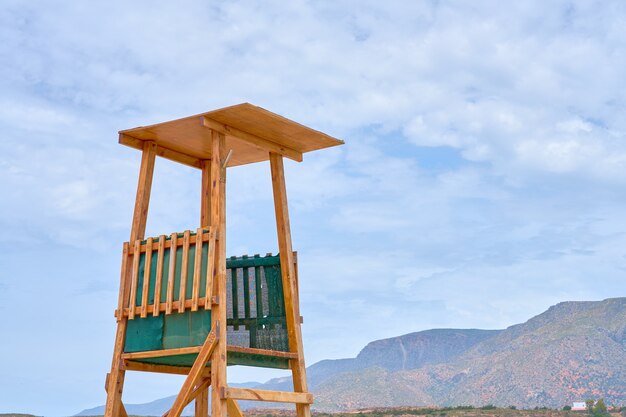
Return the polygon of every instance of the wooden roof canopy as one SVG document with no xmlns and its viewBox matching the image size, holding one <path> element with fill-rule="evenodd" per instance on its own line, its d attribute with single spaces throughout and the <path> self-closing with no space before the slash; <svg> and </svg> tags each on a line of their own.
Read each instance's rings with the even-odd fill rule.
<svg viewBox="0 0 626 417">
<path fill-rule="evenodd" d="M 344 144 L 342 140 L 337 139 L 254 105 L 247 103 L 235 105 L 180 119 L 119 131 L 119 143 L 138 149 L 143 149 L 144 141 L 154 141 L 157 146 L 157 155 L 187 165 L 200 168 L 202 160 L 211 159 L 211 129 L 225 134 L 225 148 L 232 151 L 232 156 L 228 163 L 229 167 L 269 160 L 269 151 L 300 162 L 303 153 Z"/>
</svg>

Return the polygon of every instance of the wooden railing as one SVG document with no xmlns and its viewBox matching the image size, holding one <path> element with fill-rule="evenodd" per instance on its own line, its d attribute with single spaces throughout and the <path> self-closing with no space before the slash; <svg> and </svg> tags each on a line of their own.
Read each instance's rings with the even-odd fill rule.
<svg viewBox="0 0 626 417">
<path fill-rule="evenodd" d="M 217 237 L 213 228 L 198 228 L 194 236 L 189 229 L 182 233 L 173 233 L 168 237 L 161 235 L 158 239 L 150 238 L 133 242 L 124 242 L 123 247 L 122 272 L 120 294 L 116 316 L 120 319 L 125 316 L 133 320 L 137 314 L 143 319 L 150 314 L 157 317 L 160 313 L 185 312 L 187 308 L 194 312 L 201 308 L 209 310 L 213 301 L 213 283 L 216 270 L 215 259 L 215 246 Z M 207 248 L 206 265 L 204 274 L 202 274 L 203 254 L 202 248 L 206 242 Z M 176 252 L 182 247 L 181 265 L 178 269 Z M 192 280 L 192 289 L 191 298 L 187 295 L 188 280 Z M 201 283 L 204 277 L 204 296 L 201 297 Z M 163 288 L 166 292 L 165 302 L 161 301 Z M 175 281 L 178 281 L 178 295 L 175 295 Z M 193 273 L 189 276 L 190 262 L 193 266 Z M 194 248 L 195 255 L 190 259 L 191 248 Z M 156 268 L 153 267 L 153 260 L 156 256 Z M 140 274 L 140 265 L 143 265 L 143 274 Z M 180 270 L 179 276 L 175 273 Z M 167 259 L 167 271 L 165 266 Z"/>
</svg>

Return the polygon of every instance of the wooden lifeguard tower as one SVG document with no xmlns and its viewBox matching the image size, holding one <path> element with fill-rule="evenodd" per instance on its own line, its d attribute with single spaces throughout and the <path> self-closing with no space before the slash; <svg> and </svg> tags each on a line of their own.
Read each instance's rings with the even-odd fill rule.
<svg viewBox="0 0 626 417">
<path fill-rule="evenodd" d="M 208 416 L 208 393 L 211 386 L 211 416 L 243 417 L 236 400 L 250 400 L 295 403 L 298 417 L 308 417 L 313 399 L 307 388 L 299 308 L 296 256 L 292 248 L 283 163 L 283 156 L 301 162 L 303 153 L 342 144 L 341 141 L 258 107 L 245 103 L 185 118 L 119 132 L 119 142 L 142 151 L 139 179 L 129 242 L 123 243 L 123 250 L 119 299 L 116 312 L 117 328 L 111 372 L 107 375 L 105 417 L 127 417 L 121 400 L 126 370 L 187 375 L 167 417 L 179 417 L 185 406 L 195 400 L 195 416 Z M 279 255 L 226 257 L 226 232 L 225 201 L 227 168 L 268 160 L 270 164 L 278 240 Z M 145 238 L 145 229 L 156 155 L 202 170 L 200 224 L 197 230 Z M 236 364 L 287 369 L 292 371 L 294 392 L 281 392 L 228 387 L 227 366 Z"/>
</svg>

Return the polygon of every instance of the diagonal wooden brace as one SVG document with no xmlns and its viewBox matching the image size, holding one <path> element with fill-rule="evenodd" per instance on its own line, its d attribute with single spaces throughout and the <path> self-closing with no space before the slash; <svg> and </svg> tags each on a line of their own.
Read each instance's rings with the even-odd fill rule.
<svg viewBox="0 0 626 417">
<path fill-rule="evenodd" d="M 208 389 L 211 383 L 211 379 L 212 378 L 208 377 L 201 380 L 200 382 L 190 394 L 186 400 L 183 405 L 183 409 L 190 403 L 200 395 L 204 390 Z M 168 417 L 173 409 L 171 409 L 164 413 L 162 417 Z"/>
<path fill-rule="evenodd" d="M 226 400 L 228 416 L 231 417 L 244 417 L 244 416 L 236 400 L 230 398 Z"/>
<path fill-rule="evenodd" d="M 188 403 L 194 389 L 198 384 L 208 361 L 219 340 L 219 328 L 220 324 L 218 320 L 215 326 L 208 335 L 183 385 L 170 410 L 167 414 L 167 417 L 180 417 L 181 414 L 184 408 Z"/>
</svg>

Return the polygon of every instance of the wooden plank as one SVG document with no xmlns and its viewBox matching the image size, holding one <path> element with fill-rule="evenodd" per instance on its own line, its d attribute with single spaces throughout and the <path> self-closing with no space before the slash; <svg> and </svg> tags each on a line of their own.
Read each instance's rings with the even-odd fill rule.
<svg viewBox="0 0 626 417">
<path fill-rule="evenodd" d="M 184 383 L 173 404 L 168 417 L 180 417 L 180 416 L 193 389 L 197 384 L 205 367 L 218 343 L 220 332 L 219 322 L 218 321 L 207 337 Z M 211 366 L 215 366 L 213 362 Z M 214 372 L 212 372 L 213 377 Z"/>
<path fill-rule="evenodd" d="M 169 261 L 167 289 L 166 306 L 165 313 L 168 315 L 172 313 L 172 308 L 174 292 L 175 272 L 176 261 L 177 241 L 177 233 L 172 233 L 170 239 L 171 244 L 170 248 Z"/>
<path fill-rule="evenodd" d="M 147 251 L 145 256 L 144 267 L 143 285 L 142 292 L 142 297 L 140 317 L 145 319 L 147 316 L 147 311 L 149 291 L 150 277 L 152 255 L 152 251 Z M 152 247 L 153 240 L 152 238 L 148 238 L 146 244 L 148 247 Z"/>
<path fill-rule="evenodd" d="M 131 277 L 131 286 L 129 303 L 130 313 L 128 316 L 129 319 L 134 319 L 135 314 L 136 296 L 138 284 L 139 266 L 141 253 L 140 255 L 139 247 L 141 243 L 139 239 L 134 242 L 135 252 L 133 256 L 133 263 Z"/>
<path fill-rule="evenodd" d="M 128 278 L 127 271 L 128 258 L 129 246 L 128 242 L 123 242 L 123 249 L 120 283 L 120 288 L 118 300 L 117 319 L 118 323 L 123 318 L 124 302 L 124 289 L 126 286 L 126 282 Z"/>
<path fill-rule="evenodd" d="M 197 229 L 196 236 L 196 240 L 195 251 L 194 270 L 192 288 L 192 304 L 191 311 L 198 311 L 198 303 L 200 292 L 201 269 L 202 263 L 202 251 L 203 243 L 202 245 L 203 227 Z"/>
<path fill-rule="evenodd" d="M 259 149 L 283 155 L 293 160 L 300 162 L 303 160 L 302 153 L 286 146 L 260 137 L 228 125 L 221 123 L 208 117 L 204 116 L 203 121 L 204 126 L 228 136 L 234 137 L 240 140 L 250 143 Z"/>
<path fill-rule="evenodd" d="M 247 268 L 243 268 L 243 287 L 244 309 L 244 318 L 250 318 L 250 297 L 249 278 L 249 268 L 245 267 Z"/>
<path fill-rule="evenodd" d="M 154 251 L 158 250 L 158 239 L 154 240 L 153 238 L 153 242 L 151 247 L 149 249 L 146 244 L 142 244 L 139 249 L 141 253 L 145 253 L 147 249 Z M 189 239 L 190 244 L 196 244 L 196 234 L 190 236 L 190 241 Z M 165 248 L 168 249 L 172 246 L 171 240 L 165 240 Z M 208 234 L 204 233 L 202 238 L 204 242 L 208 242 L 209 238 Z M 182 246 L 182 239 L 177 239 L 175 246 Z M 129 249 L 129 254 L 132 255 L 134 254 L 134 248 L 131 246 Z"/>
<path fill-rule="evenodd" d="M 217 296 L 220 301 L 212 306 L 212 329 L 220 322 L 225 324 L 219 329 L 221 341 L 211 356 L 212 371 L 211 417 L 226 417 L 226 401 L 220 397 L 219 390 L 227 385 L 226 370 L 227 365 L 226 336 L 227 321 L 226 314 L 226 220 L 226 167 L 222 166 L 226 155 L 225 142 L 225 135 L 216 131 L 211 131 L 212 156 L 211 177 L 211 224 L 215 229 L 217 237 L 215 255 L 216 272 L 213 284 L 213 294 Z"/>
<path fill-rule="evenodd" d="M 256 318 L 263 318 L 263 308 L 262 285 L 262 281 L 261 268 L 257 266 L 255 269 L 255 275 L 256 307 Z M 254 256 L 258 258 L 258 255 Z"/>
<path fill-rule="evenodd" d="M 153 316 L 158 316 L 160 311 L 160 305 L 161 292 L 164 261 L 165 244 L 166 236 L 162 234 L 159 238 L 158 244 L 157 265 L 155 283 L 154 299 Z"/>
<path fill-rule="evenodd" d="M 186 289 L 188 270 L 189 251 L 190 241 L 190 231 L 185 229 L 183 236 L 183 248 L 181 266 L 181 272 L 179 294 L 179 307 L 178 312 L 182 314 L 185 310 L 185 305 L 184 300 L 186 300 Z"/>
<path fill-rule="evenodd" d="M 146 221 L 151 189 L 156 152 L 156 145 L 152 142 L 144 142 L 136 198 L 129 242 L 134 242 L 144 238 Z M 112 360 L 109 385 L 104 413 L 104 417 L 119 417 L 123 408 L 121 400 L 125 376 L 125 372 L 122 368 L 121 354 L 124 348 L 128 318 L 124 318 L 118 322 Z M 123 304 L 130 305 L 130 301 L 127 297 L 130 292 L 130 281 L 126 280 L 126 287 L 119 289 L 123 294 Z M 126 275 L 131 274 L 129 265 Z"/>
<path fill-rule="evenodd" d="M 295 303 L 298 307 L 300 306 L 299 297 L 299 291 L 298 270 L 298 255 L 297 251 L 293 251 L 293 257 L 294 271 L 295 283 L 294 281 L 295 289 Z M 300 317 L 300 322 L 302 322 L 302 317 Z"/>
<path fill-rule="evenodd" d="M 164 158 L 173 161 L 195 168 L 201 168 L 202 160 L 198 158 L 158 145 L 157 144 L 156 155 Z M 143 144 L 147 141 L 135 138 L 126 134 L 119 133 L 119 143 L 136 149 L 143 149 Z"/>
<path fill-rule="evenodd" d="M 217 266 L 215 262 L 216 236 L 215 227 L 211 227 L 209 234 L 208 248 L 207 261 L 206 276 L 205 293 L 205 309 L 211 309 L 211 305 L 213 292 L 213 286 L 214 278 L 216 274 L 217 270 Z"/>
<path fill-rule="evenodd" d="M 197 353 L 201 350 L 202 346 L 193 346 L 189 347 L 166 349 L 154 350 L 148 351 L 132 352 L 124 353 L 122 356 L 123 359 L 131 360 L 136 359 L 142 359 L 159 357 L 174 356 L 186 354 L 190 354 Z"/>
<path fill-rule="evenodd" d="M 228 398 L 226 402 L 229 417 L 244 417 L 244 416 L 236 400 Z"/>
<path fill-rule="evenodd" d="M 230 271 L 231 285 L 232 307 L 232 312 L 234 320 L 239 318 L 239 305 L 238 300 L 239 302 L 238 293 L 238 268 L 231 268 Z M 238 330 L 238 326 L 236 324 L 234 330 Z"/>
<path fill-rule="evenodd" d="M 126 370 L 136 371 L 143 372 L 162 373 L 166 374 L 187 375 L 191 369 L 191 367 L 181 367 L 169 365 L 153 364 L 132 361 L 130 360 L 124 360 L 124 366 Z M 201 376 L 210 377 L 210 367 L 206 367 Z"/>
<path fill-rule="evenodd" d="M 304 358 L 297 290 L 295 286 L 295 280 L 294 259 L 292 245 L 283 162 L 282 156 L 272 152 L 270 156 L 270 163 L 278 239 L 281 264 L 281 269 L 289 346 L 289 350 L 298 354 L 297 359 L 290 360 L 294 390 L 298 393 L 304 393 L 308 392 L 306 377 L 306 370 Z M 306 404 L 297 404 L 296 409 L 297 417 L 310 417 L 310 407 Z"/>
<path fill-rule="evenodd" d="M 206 227 L 210 226 L 210 222 L 211 214 L 210 210 L 211 204 L 210 169 L 211 171 L 211 160 L 203 160 L 201 166 L 202 173 L 201 182 L 201 198 L 200 221 L 200 227 Z"/>
<path fill-rule="evenodd" d="M 124 405 L 120 399 L 120 417 L 128 417 L 128 415 Z M 107 373 L 105 383 L 105 391 L 107 391 L 108 393 L 109 387 L 110 373 Z"/>
<path fill-rule="evenodd" d="M 197 397 L 196 395 L 194 413 L 195 417 L 208 417 L 209 407 L 209 403 L 208 398 L 209 392 L 208 387 L 199 391 Z"/>
<path fill-rule="evenodd" d="M 257 401 L 278 402 L 304 404 L 313 404 L 313 396 L 311 393 L 289 392 L 262 390 L 246 388 L 225 387 L 221 391 L 221 397 L 224 399 L 246 400 Z"/>
<path fill-rule="evenodd" d="M 156 314 L 164 312 L 167 314 L 167 304 L 160 304 Z M 155 313 L 155 308 L 154 304 L 152 304 L 147 306 L 147 313 L 154 315 Z M 180 306 L 180 301 L 172 301 L 172 311 L 177 311 Z M 190 309 L 192 305 L 192 299 L 184 300 L 184 309 Z M 134 306 L 134 314 L 138 316 L 141 312 L 141 306 Z M 123 311 L 124 316 L 130 316 L 130 309 L 126 307 Z M 205 297 L 201 297 L 199 300 L 199 305 L 204 305 L 206 301 Z"/>
<path fill-rule="evenodd" d="M 146 141 L 143 145 L 143 151 L 140 171 L 140 175 L 135 203 L 134 213 L 136 214 L 133 218 L 131 229 L 131 236 L 130 241 L 132 242 L 139 239 L 143 239 L 145 232 L 150 195 L 157 147 L 155 143 L 151 141 Z"/>
<path fill-rule="evenodd" d="M 264 349 L 241 347 L 243 346 L 227 345 L 227 352 L 234 352 L 250 354 L 268 356 L 281 358 L 296 359 L 298 357 L 297 353 L 271 350 Z"/>
<path fill-rule="evenodd" d="M 176 348 L 134 352 L 123 353 L 122 358 L 126 360 L 133 360 L 150 358 L 172 356 L 187 354 L 192 354 L 200 352 L 202 346 L 192 346 L 190 347 Z M 232 345 L 227 345 L 227 352 L 233 352 L 282 358 L 286 358 L 290 359 L 297 358 L 297 353 L 278 351 L 263 349 L 250 348 Z"/>
</svg>

